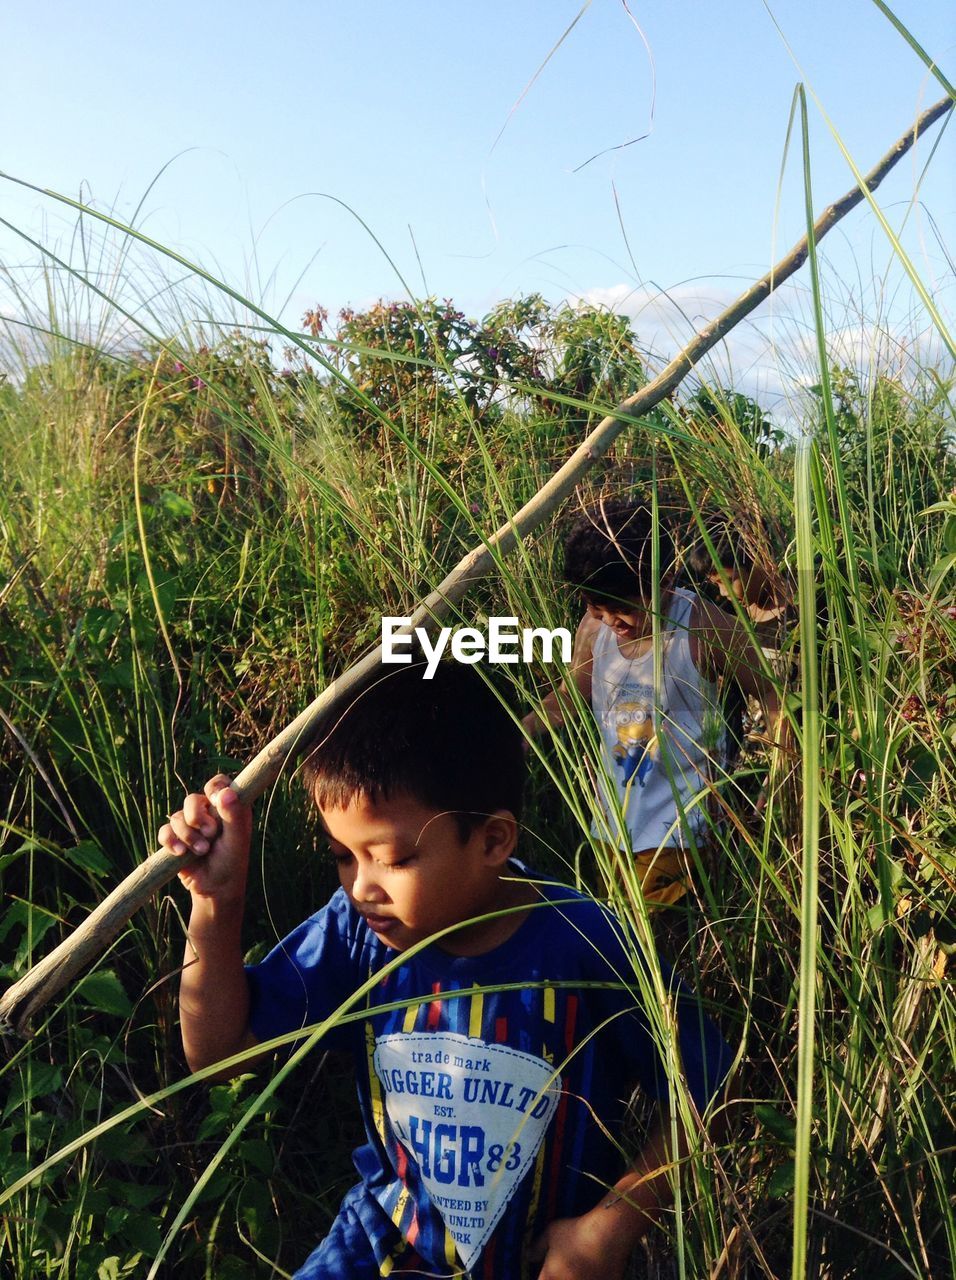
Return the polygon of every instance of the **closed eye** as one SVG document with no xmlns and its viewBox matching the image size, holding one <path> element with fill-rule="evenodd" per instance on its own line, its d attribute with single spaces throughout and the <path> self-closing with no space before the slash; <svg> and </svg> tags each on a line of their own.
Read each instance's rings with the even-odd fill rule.
<svg viewBox="0 0 956 1280">
<path fill-rule="evenodd" d="M 350 850 L 343 846 L 329 841 L 328 846 L 329 852 L 333 862 L 337 865 L 343 865 L 352 859 L 353 856 Z"/>
<path fill-rule="evenodd" d="M 386 871 L 405 869 L 414 863 L 417 857 L 417 853 L 412 853 L 389 862 L 378 859 L 372 860 Z M 329 844 L 329 850 L 332 860 L 339 867 L 345 866 L 352 861 L 354 856 L 351 851 L 341 846 Z"/>
<path fill-rule="evenodd" d="M 382 864 L 386 870 L 405 869 L 415 862 L 417 855 L 413 853 L 406 856 L 387 863 Z"/>
</svg>

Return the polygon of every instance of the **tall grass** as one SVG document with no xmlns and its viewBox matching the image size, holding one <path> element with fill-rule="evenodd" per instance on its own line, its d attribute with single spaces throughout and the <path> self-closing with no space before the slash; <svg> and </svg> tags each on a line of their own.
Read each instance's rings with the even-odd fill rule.
<svg viewBox="0 0 956 1280">
<path fill-rule="evenodd" d="M 830 357 L 826 268 L 812 255 L 819 397 L 806 397 L 799 433 L 768 450 L 732 414 L 696 417 L 679 403 L 634 430 L 578 495 L 637 490 L 690 535 L 713 513 L 767 517 L 777 539 L 776 565 L 800 616 L 778 675 L 794 748 L 769 748 L 756 725 L 742 757 L 702 801 L 712 816 L 711 851 L 696 869 L 696 903 L 666 945 L 677 950 L 737 1051 L 733 1091 L 715 1141 L 702 1137 L 679 1089 L 671 1123 L 692 1135 L 675 1212 L 645 1256 L 647 1274 L 691 1276 L 947 1276 L 956 1262 L 951 1092 L 956 1020 L 947 965 L 955 941 L 956 627 L 952 581 L 936 572 L 956 528 L 951 365 L 932 367 L 845 369 Z M 2 976 L 13 979 L 154 845 L 154 833 L 185 787 L 243 758 L 377 637 L 382 614 L 405 614 L 461 554 L 529 498 L 567 442 L 561 421 L 516 406 L 478 421 L 460 405 L 435 414 L 413 397 L 362 435 L 349 423 L 310 335 L 273 330 L 305 354 L 282 376 L 256 333 L 149 313 L 141 350 L 128 343 L 133 309 L 115 278 L 125 346 L 89 322 L 71 335 L 63 306 L 34 318 L 29 358 L 0 388 L 0 839 Z M 287 1276 L 328 1227 L 348 1178 L 347 1083 L 323 1061 L 317 1032 L 273 1080 L 188 1081 L 176 1041 L 175 982 L 184 929 L 182 897 L 172 891 L 137 917 L 92 974 L 50 1009 L 28 1042 L 9 1042 L 2 1068 L 3 1268 L 21 1277 Z M 645 941 L 661 926 L 648 916 L 628 860 L 591 835 L 598 743 L 588 708 L 579 705 L 565 731 L 535 748 L 523 851 L 530 862 L 611 900 Z M 255 956 L 324 898 L 335 880 L 290 778 L 263 805 L 247 936 Z M 472 592 L 460 617 L 512 614 L 533 625 L 574 625 L 574 609 L 556 571 L 563 516 Z M 516 704 L 533 706 L 555 676 L 551 669 L 505 668 Z M 651 1008 L 665 1010 L 660 970 L 634 966 Z M 654 1027 L 677 1075 L 666 1015 Z M 74 290 L 89 257 L 66 277 Z"/>
</svg>

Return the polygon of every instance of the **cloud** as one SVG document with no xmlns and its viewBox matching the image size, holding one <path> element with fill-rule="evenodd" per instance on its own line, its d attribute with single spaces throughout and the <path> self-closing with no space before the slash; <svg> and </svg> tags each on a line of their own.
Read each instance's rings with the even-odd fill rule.
<svg viewBox="0 0 956 1280">
<path fill-rule="evenodd" d="M 808 289 L 797 283 L 786 282 L 726 336 L 701 362 L 697 379 L 735 389 L 757 400 L 783 424 L 796 423 L 802 415 L 808 388 L 820 381 L 817 341 Z M 665 290 L 622 283 L 590 290 L 569 301 L 608 308 L 629 318 L 641 349 L 648 353 L 648 369 L 658 370 L 739 296 L 740 290 L 703 280 L 686 282 Z M 925 325 L 918 329 L 911 316 L 896 321 L 867 319 L 851 297 L 842 302 L 830 300 L 826 344 L 830 362 L 853 368 L 865 379 L 874 368 L 909 383 L 928 367 L 952 371 L 953 363 L 936 331 Z"/>
<path fill-rule="evenodd" d="M 609 308 L 630 319 L 640 347 L 648 354 L 649 369 L 660 368 L 739 296 L 739 290 L 705 281 L 691 281 L 665 290 L 621 284 L 590 290 L 573 301 Z M 796 301 L 781 290 L 779 296 L 762 304 L 753 315 L 736 327 L 701 363 L 699 379 L 732 387 L 758 399 L 768 409 L 785 395 L 786 377 L 775 353 L 779 342 L 773 332 L 782 320 L 789 329 Z"/>
</svg>

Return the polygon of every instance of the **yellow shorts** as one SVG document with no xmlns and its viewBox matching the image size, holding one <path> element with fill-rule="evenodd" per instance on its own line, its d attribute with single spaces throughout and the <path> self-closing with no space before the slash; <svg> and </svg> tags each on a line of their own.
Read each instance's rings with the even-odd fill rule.
<svg viewBox="0 0 956 1280">
<path fill-rule="evenodd" d="M 666 906 L 676 902 L 686 895 L 690 888 L 686 858 L 684 851 L 674 848 L 636 852 L 633 856 L 645 901 L 656 906 Z"/>
</svg>

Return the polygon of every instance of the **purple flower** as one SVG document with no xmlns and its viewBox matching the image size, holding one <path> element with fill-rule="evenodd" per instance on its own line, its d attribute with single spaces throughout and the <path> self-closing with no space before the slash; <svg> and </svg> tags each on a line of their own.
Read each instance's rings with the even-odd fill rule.
<svg viewBox="0 0 956 1280">
<path fill-rule="evenodd" d="M 197 376 L 192 379 L 192 388 L 198 391 L 204 389 L 207 385 L 202 378 Z"/>
<path fill-rule="evenodd" d="M 175 361 L 173 367 L 173 368 L 176 373 L 180 373 L 184 372 L 184 365 L 179 361 Z"/>
<path fill-rule="evenodd" d="M 469 507 L 470 513 L 475 516 L 480 515 L 481 508 L 479 502 L 472 502 Z"/>
</svg>

